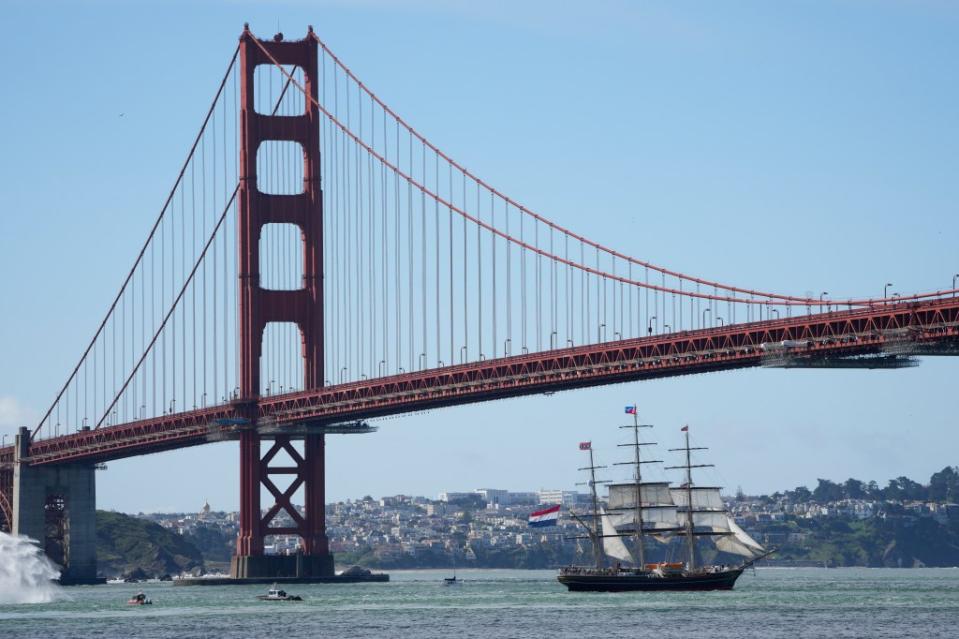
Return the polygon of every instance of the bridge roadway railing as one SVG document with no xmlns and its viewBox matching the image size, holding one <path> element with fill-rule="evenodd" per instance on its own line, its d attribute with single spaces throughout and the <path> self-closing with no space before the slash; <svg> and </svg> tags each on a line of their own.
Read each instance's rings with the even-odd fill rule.
<svg viewBox="0 0 959 639">
<path fill-rule="evenodd" d="M 245 419 L 255 416 L 258 423 L 275 428 L 307 423 L 332 423 L 511 397 L 613 383 L 731 369 L 761 365 L 770 345 L 777 345 L 777 350 L 809 357 L 842 357 L 883 353 L 891 344 L 902 353 L 904 337 L 916 344 L 918 353 L 929 353 L 936 344 L 956 344 L 959 339 L 959 297 L 950 297 L 932 301 L 883 305 L 867 309 L 825 313 L 611 342 L 490 360 L 333 386 L 300 393 L 258 398 L 254 415 L 248 414 L 250 404 L 234 403 L 32 442 L 29 461 L 34 464 L 104 461 L 217 441 L 235 435 Z M 0 450 L 0 469 L 12 462 L 12 447 Z"/>
<path fill-rule="evenodd" d="M 841 311 L 692 331 L 516 356 L 325 388 L 310 392 L 267 399 L 260 402 L 260 419 L 271 418 L 279 423 L 315 419 L 354 419 L 529 394 L 626 381 L 687 374 L 760 365 L 766 352 L 762 345 L 791 341 L 802 342 L 804 347 L 787 349 L 810 357 L 849 356 L 881 352 L 890 332 L 901 342 L 903 331 L 909 331 L 918 343 L 955 339 L 959 332 L 959 298 L 947 298 L 933 302 L 892 304 L 861 310 Z"/>
<path fill-rule="evenodd" d="M 180 413 L 174 413 L 155 418 L 95 429 L 81 430 L 72 434 L 31 442 L 29 460 L 31 464 L 40 465 L 50 463 L 98 462 L 179 448 L 215 440 L 215 431 L 227 431 L 230 426 L 219 423 L 234 420 L 237 412 L 233 405 L 227 404 L 205 409 Z M 0 469 L 7 462 L 12 464 L 12 446 L 8 449 L 0 449 Z"/>
</svg>

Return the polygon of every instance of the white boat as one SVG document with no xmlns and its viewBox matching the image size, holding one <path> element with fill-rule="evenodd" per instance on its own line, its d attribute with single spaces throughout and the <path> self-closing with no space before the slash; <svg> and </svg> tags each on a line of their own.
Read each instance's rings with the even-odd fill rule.
<svg viewBox="0 0 959 639">
<path fill-rule="evenodd" d="M 266 595 L 258 595 L 256 599 L 263 601 L 302 601 L 301 597 L 297 595 L 290 595 L 283 590 L 278 588 L 276 584 L 274 584 Z"/>
</svg>

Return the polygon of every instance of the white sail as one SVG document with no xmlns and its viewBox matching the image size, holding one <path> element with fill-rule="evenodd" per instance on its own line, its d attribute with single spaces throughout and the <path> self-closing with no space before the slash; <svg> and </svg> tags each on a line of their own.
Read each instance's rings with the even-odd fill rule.
<svg viewBox="0 0 959 639">
<path fill-rule="evenodd" d="M 766 552 L 764 547 L 750 537 L 732 518 L 727 516 L 727 526 L 733 534 L 729 536 L 724 536 L 716 540 L 716 544 L 717 548 L 723 551 L 747 557 L 752 557 L 757 556 Z"/>
<path fill-rule="evenodd" d="M 606 555 L 613 558 L 632 563 L 634 563 L 632 555 L 620 537 L 608 535 L 616 535 L 616 530 L 605 510 L 601 510 L 601 517 L 603 540 L 603 548 Z"/>
<path fill-rule="evenodd" d="M 679 526 L 678 514 L 674 505 L 654 508 L 642 508 L 643 530 L 653 532 L 660 529 L 672 529 Z M 635 530 L 635 510 L 628 509 L 609 514 L 609 518 L 614 526 L 619 527 L 629 526 L 631 530 Z"/>
<path fill-rule="evenodd" d="M 641 505 L 645 506 L 654 505 L 670 505 L 674 503 L 671 495 L 668 482 L 644 482 L 640 484 Z M 630 508 L 636 508 L 636 483 L 618 483 L 609 485 L 609 509 Z"/>
<path fill-rule="evenodd" d="M 673 528 L 678 525 L 678 515 L 675 507 L 662 507 L 656 508 L 642 509 L 644 528 L 664 529 Z"/>
<path fill-rule="evenodd" d="M 719 511 L 713 511 L 701 512 L 693 511 L 693 525 L 698 530 L 704 529 L 718 533 L 727 533 L 731 531 L 728 525 L 728 517 L 725 512 Z M 687 521 L 687 513 L 681 511 L 677 513 L 680 526 L 685 526 Z"/>
<path fill-rule="evenodd" d="M 692 497 L 692 505 L 693 509 L 701 509 L 724 510 L 724 505 L 720 493 L 720 488 L 714 487 L 694 487 L 691 489 Z M 688 496 L 686 488 L 671 488 L 670 490 L 673 502 L 681 508 L 687 507 L 688 503 Z"/>
<path fill-rule="evenodd" d="M 756 556 L 758 554 L 753 551 L 747 546 L 741 543 L 733 535 L 721 536 L 715 539 L 715 545 L 718 550 L 732 554 L 738 555 L 749 558 Z"/>
</svg>

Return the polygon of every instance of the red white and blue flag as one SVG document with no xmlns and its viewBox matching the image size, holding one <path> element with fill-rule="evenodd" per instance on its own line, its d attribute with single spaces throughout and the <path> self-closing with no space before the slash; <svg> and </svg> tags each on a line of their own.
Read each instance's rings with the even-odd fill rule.
<svg viewBox="0 0 959 639">
<path fill-rule="evenodd" d="M 625 414 L 631 414 L 635 415 L 637 413 L 637 409 L 636 405 L 625 406 Z"/>
<path fill-rule="evenodd" d="M 529 516 L 528 523 L 528 527 L 544 527 L 557 525 L 561 505 L 557 504 L 556 505 L 540 510 L 534 512 Z"/>
</svg>

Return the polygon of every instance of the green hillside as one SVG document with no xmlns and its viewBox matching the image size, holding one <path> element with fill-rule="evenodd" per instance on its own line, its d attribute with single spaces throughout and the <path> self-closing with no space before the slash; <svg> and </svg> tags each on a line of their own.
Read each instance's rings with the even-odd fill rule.
<svg viewBox="0 0 959 639">
<path fill-rule="evenodd" d="M 125 576 L 135 572 L 144 577 L 160 577 L 166 575 L 173 575 L 203 567 L 204 559 L 197 547 L 181 536 L 154 523 L 116 512 L 97 511 L 97 552 L 98 572 L 101 576 L 110 577 Z"/>
</svg>

